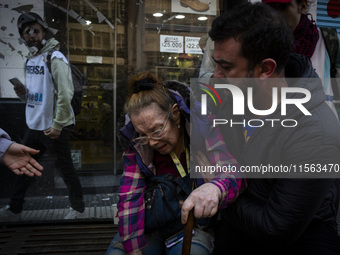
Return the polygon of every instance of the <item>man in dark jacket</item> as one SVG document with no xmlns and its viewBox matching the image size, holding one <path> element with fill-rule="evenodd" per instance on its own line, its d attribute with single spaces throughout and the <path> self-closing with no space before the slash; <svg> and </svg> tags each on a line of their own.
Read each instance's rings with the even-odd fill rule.
<svg viewBox="0 0 340 255">
<path fill-rule="evenodd" d="M 289 28 L 277 13 L 264 5 L 248 3 L 219 17 L 214 21 L 209 35 L 214 42 L 213 58 L 216 64 L 214 78 L 227 78 L 229 83 L 236 85 L 246 96 L 253 98 L 245 106 L 244 115 L 236 115 L 233 105 L 239 98 L 227 91 L 227 100 L 222 110 L 218 114 L 218 118 L 228 120 L 228 125 L 220 126 L 229 150 L 241 164 L 241 169 L 247 169 L 248 188 L 234 203 L 221 212 L 221 221 L 218 225 L 216 233 L 216 254 L 340 254 L 340 240 L 337 235 L 336 216 L 337 191 L 334 185 L 334 177 L 339 177 L 340 155 L 340 126 L 334 115 L 324 101 L 325 97 L 321 84 L 310 63 L 303 55 L 290 55 L 293 40 Z M 250 170 L 259 169 L 263 170 L 265 165 L 269 169 L 276 169 L 273 174 L 268 174 L 263 171 L 259 173 Z M 300 93 L 281 93 L 296 90 Z M 230 78 L 248 78 L 240 81 Z M 273 92 L 276 88 L 278 96 Z"/>
</svg>

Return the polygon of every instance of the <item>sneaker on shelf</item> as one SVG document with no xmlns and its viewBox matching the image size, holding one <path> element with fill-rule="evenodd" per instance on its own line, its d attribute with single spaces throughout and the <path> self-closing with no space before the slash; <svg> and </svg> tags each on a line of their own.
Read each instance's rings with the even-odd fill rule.
<svg viewBox="0 0 340 255">
<path fill-rule="evenodd" d="M 81 213 L 75 210 L 71 207 L 69 208 L 69 212 L 65 215 L 63 219 L 77 219 L 82 218 L 80 217 L 84 214 L 82 213 Z"/>
<path fill-rule="evenodd" d="M 16 214 L 11 211 L 9 205 L 3 206 L 5 207 L 0 208 L 0 221 L 2 222 L 6 222 L 11 221 L 9 222 L 19 221 L 21 218 L 21 213 Z"/>
</svg>

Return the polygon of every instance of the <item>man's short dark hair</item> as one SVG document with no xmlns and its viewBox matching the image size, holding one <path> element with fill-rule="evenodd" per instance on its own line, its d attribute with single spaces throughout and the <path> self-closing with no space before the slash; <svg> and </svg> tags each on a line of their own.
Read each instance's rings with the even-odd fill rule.
<svg viewBox="0 0 340 255">
<path fill-rule="evenodd" d="M 213 41 L 221 42 L 228 39 L 233 38 L 241 43 L 241 53 L 249 62 L 248 71 L 253 70 L 256 65 L 266 58 L 270 58 L 275 60 L 277 64 L 276 72 L 278 73 L 284 69 L 290 55 L 294 41 L 292 33 L 285 21 L 280 14 L 268 6 L 260 3 L 246 3 L 246 4 L 238 6 L 215 19 L 212 24 L 212 28 L 209 33 L 209 35 Z"/>
</svg>

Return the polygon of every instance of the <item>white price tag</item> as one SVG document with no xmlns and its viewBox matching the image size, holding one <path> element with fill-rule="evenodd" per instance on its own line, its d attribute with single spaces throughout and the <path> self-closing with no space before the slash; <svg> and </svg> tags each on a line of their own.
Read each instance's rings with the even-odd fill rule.
<svg viewBox="0 0 340 255">
<path fill-rule="evenodd" d="M 160 52 L 180 53 L 183 53 L 184 46 L 183 43 L 183 36 L 162 35 L 160 35 L 160 36 Z"/>
<path fill-rule="evenodd" d="M 201 49 L 199 45 L 199 43 L 200 37 L 185 37 L 185 53 L 192 54 L 203 54 Z"/>
</svg>

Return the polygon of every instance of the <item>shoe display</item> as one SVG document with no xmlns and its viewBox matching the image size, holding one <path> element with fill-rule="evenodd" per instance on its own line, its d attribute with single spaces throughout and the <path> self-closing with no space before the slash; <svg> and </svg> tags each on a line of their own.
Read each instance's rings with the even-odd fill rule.
<svg viewBox="0 0 340 255">
<path fill-rule="evenodd" d="M 209 5 L 205 3 L 201 2 L 198 0 L 180 0 L 180 3 L 182 7 L 189 7 L 193 10 L 199 12 L 204 12 L 208 10 L 209 10 Z"/>
<path fill-rule="evenodd" d="M 21 213 L 16 214 L 11 211 L 9 205 L 3 206 L 5 207 L 0 208 L 0 221 L 5 222 L 10 222 L 19 221 L 21 218 Z"/>
</svg>

